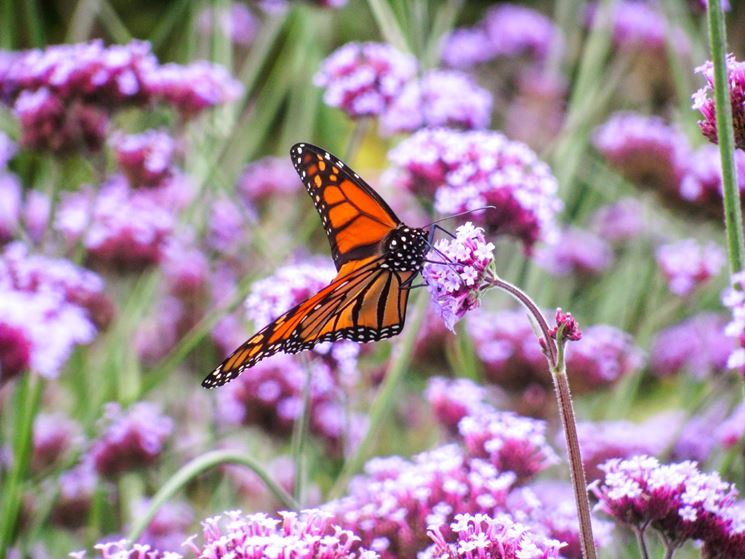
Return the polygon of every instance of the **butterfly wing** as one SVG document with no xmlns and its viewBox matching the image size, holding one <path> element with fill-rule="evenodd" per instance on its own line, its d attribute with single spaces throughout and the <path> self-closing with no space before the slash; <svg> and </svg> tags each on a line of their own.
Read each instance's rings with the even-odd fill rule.
<svg viewBox="0 0 745 559">
<path fill-rule="evenodd" d="M 278 352 L 295 353 L 311 348 L 319 342 L 346 339 L 362 342 L 374 341 L 390 337 L 399 333 L 403 327 L 408 296 L 408 284 L 416 271 L 402 272 L 381 267 L 381 257 L 370 257 L 364 260 L 349 262 L 343 266 L 336 277 L 328 286 L 283 314 L 245 342 L 236 350 L 201 383 L 206 388 L 214 388 L 233 380 L 245 369 Z"/>
<path fill-rule="evenodd" d="M 302 143 L 293 145 L 290 154 L 292 161 L 319 213 L 331 246 L 333 260 L 338 272 L 345 263 L 379 254 L 379 244 L 391 230 L 395 229 L 401 222 L 385 201 L 358 175 L 337 158 L 320 148 L 311 144 Z"/>
</svg>

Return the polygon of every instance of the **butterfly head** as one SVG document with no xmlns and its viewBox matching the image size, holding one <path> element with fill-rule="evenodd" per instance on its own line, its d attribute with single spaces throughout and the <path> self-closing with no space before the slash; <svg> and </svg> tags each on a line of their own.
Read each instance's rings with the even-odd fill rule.
<svg viewBox="0 0 745 559">
<path fill-rule="evenodd" d="M 429 249 L 427 242 L 428 233 L 425 229 L 413 228 L 400 224 L 397 228 L 391 231 L 383 241 L 385 260 L 384 266 L 397 271 L 421 271 L 424 259 Z"/>
</svg>

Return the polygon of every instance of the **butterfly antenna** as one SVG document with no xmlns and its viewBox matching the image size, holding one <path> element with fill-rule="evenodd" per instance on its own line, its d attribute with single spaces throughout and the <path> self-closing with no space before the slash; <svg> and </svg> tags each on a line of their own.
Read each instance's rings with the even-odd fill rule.
<svg viewBox="0 0 745 559">
<path fill-rule="evenodd" d="M 496 209 L 496 207 L 492 205 L 487 205 L 485 206 L 461 212 L 435 220 L 426 227 L 430 227 L 440 222 L 456 218 L 461 216 L 466 215 L 480 211 L 483 211 L 491 209 Z"/>
</svg>

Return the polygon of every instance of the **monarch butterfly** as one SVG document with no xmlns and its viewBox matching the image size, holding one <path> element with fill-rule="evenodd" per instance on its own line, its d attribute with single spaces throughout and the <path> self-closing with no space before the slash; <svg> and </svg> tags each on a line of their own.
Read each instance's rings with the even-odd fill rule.
<svg viewBox="0 0 745 559">
<path fill-rule="evenodd" d="M 209 388 L 220 386 L 234 379 L 245 369 L 278 352 L 295 353 L 309 349 L 321 342 L 345 339 L 361 342 L 375 341 L 397 335 L 403 329 L 410 284 L 422 268 L 428 250 L 430 230 L 406 226 L 382 198 L 356 173 L 337 158 L 319 147 L 304 142 L 291 147 L 290 157 L 318 211 L 331 246 L 332 255 L 338 274 L 326 288 L 289 310 L 248 339 L 203 380 L 202 386 Z"/>
</svg>

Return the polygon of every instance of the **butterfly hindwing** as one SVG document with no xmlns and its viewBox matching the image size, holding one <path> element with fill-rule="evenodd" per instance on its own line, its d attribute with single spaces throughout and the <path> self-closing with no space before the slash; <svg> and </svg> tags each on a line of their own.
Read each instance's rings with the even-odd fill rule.
<svg viewBox="0 0 745 559">
<path fill-rule="evenodd" d="M 338 271 L 347 262 L 373 255 L 379 250 L 379 243 L 389 232 L 397 227 L 401 222 L 385 201 L 362 179 L 356 173 L 337 158 L 320 148 L 311 144 L 301 143 L 293 146 L 290 153 L 294 167 L 300 176 L 320 215 L 331 246 L 333 259 Z"/>
</svg>

